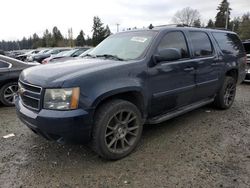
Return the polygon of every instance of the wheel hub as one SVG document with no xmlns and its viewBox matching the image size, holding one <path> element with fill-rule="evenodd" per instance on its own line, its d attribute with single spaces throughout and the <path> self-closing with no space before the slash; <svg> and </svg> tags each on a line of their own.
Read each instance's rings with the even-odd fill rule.
<svg viewBox="0 0 250 188">
<path fill-rule="evenodd" d="M 121 126 L 118 127 L 116 135 L 118 139 L 119 138 L 120 139 L 125 137 L 127 133 L 127 131 L 126 127 L 121 125 Z"/>
</svg>

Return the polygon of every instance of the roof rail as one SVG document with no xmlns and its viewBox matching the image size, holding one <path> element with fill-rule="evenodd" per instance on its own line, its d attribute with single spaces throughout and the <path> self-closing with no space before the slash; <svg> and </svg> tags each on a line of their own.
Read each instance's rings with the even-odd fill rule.
<svg viewBox="0 0 250 188">
<path fill-rule="evenodd" d="M 153 26 L 157 28 L 164 27 L 191 27 L 185 24 L 165 24 L 167 25 L 163 25 Z"/>
</svg>

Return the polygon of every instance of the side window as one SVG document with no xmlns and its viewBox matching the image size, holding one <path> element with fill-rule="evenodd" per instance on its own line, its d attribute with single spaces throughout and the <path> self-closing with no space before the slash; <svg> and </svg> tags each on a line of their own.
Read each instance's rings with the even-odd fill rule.
<svg viewBox="0 0 250 188">
<path fill-rule="evenodd" d="M 9 64 L 4 62 L 0 60 L 0 68 L 8 68 L 10 65 Z"/>
<path fill-rule="evenodd" d="M 194 56 L 196 57 L 200 57 L 209 56 L 213 54 L 213 50 L 211 42 L 208 36 L 205 32 L 201 32 L 193 31 L 188 33 L 190 33 L 191 42 L 193 47 L 194 52 Z"/>
<path fill-rule="evenodd" d="M 184 36 L 182 32 L 177 31 L 175 32 L 171 32 L 167 34 L 166 35 L 162 40 L 158 47 L 158 51 L 162 49 L 169 48 L 175 48 L 180 49 L 182 54 L 182 58 L 189 58 L 190 56 L 188 50 L 187 44 Z"/>
<path fill-rule="evenodd" d="M 242 44 L 240 40 L 237 36 L 237 35 L 229 33 L 217 32 L 213 32 L 212 34 L 214 37 L 221 50 L 224 54 L 228 54 L 237 55 L 244 52 L 244 49 Z"/>
</svg>

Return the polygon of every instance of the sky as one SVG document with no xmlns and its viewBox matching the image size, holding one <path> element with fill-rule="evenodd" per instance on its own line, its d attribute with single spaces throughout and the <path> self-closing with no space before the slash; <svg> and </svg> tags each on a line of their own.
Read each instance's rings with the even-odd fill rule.
<svg viewBox="0 0 250 188">
<path fill-rule="evenodd" d="M 91 31 L 93 23 L 93 16 L 99 16 L 104 24 L 109 26 L 113 33 L 117 32 L 117 24 L 119 24 L 119 29 L 120 31 L 126 28 L 131 28 L 135 27 L 139 28 L 146 27 L 151 23 L 154 25 L 163 25 L 172 23 L 172 19 L 176 11 L 180 10 L 186 7 L 190 7 L 199 11 L 201 15 L 202 22 L 206 23 L 211 17 L 213 20 L 217 12 L 217 8 L 222 0 L 139 0 L 132 1 L 130 0 L 4 0 L 1 2 L 0 21 L 0 40 L 16 40 L 31 36 L 33 33 L 37 33 L 41 37 L 46 29 L 52 30 L 53 26 L 57 26 L 65 38 L 66 38 L 68 29 L 72 27 L 74 37 L 76 37 L 82 29 L 86 35 L 92 35 Z M 250 11 L 250 0 L 229 0 L 232 9 L 231 18 L 239 16 L 249 11 Z"/>
</svg>

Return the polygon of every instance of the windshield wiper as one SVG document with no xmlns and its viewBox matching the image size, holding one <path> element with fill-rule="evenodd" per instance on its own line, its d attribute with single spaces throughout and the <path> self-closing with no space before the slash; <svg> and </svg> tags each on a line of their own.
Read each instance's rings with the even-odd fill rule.
<svg viewBox="0 0 250 188">
<path fill-rule="evenodd" d="M 96 57 L 102 57 L 106 58 L 115 59 L 120 61 L 124 61 L 125 60 L 121 58 L 116 55 L 107 54 L 104 54 L 100 55 L 96 55 Z"/>
<path fill-rule="evenodd" d="M 96 58 L 97 56 L 89 54 L 85 54 L 85 55 L 81 57 L 87 57 Z"/>
</svg>

